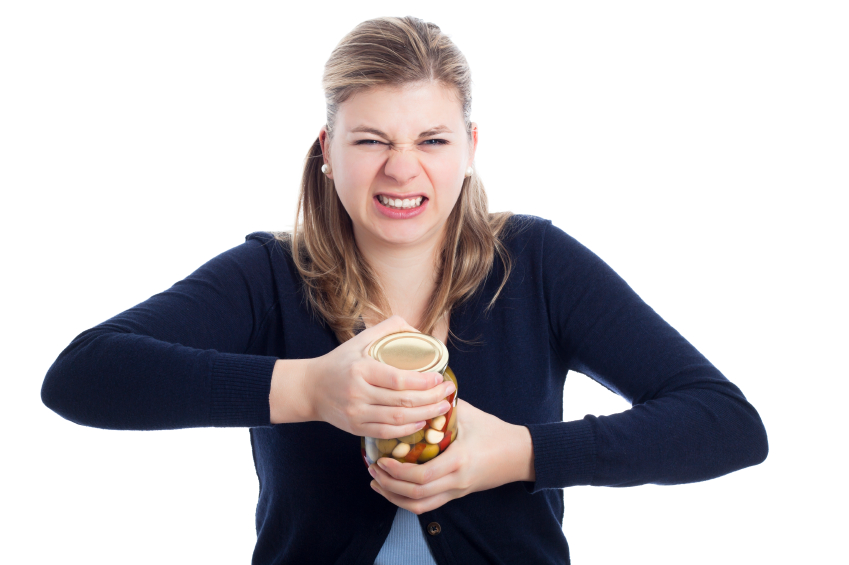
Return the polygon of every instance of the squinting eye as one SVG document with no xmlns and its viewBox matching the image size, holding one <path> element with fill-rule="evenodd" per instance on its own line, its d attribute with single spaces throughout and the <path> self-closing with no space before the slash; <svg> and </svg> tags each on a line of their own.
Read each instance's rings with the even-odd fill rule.
<svg viewBox="0 0 849 565">
<path fill-rule="evenodd" d="M 445 140 L 441 139 L 428 139 L 423 142 L 423 144 L 428 145 L 443 145 L 449 143 Z"/>
<path fill-rule="evenodd" d="M 363 140 L 359 140 L 354 143 L 357 145 L 377 145 L 381 143 L 380 141 L 369 139 L 365 139 Z"/>
</svg>

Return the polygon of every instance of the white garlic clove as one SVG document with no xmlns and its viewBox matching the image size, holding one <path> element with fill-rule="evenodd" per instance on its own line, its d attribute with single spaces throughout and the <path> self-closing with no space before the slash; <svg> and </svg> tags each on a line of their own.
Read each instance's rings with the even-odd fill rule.
<svg viewBox="0 0 849 565">
<path fill-rule="evenodd" d="M 446 421 L 445 415 L 441 415 L 436 417 L 431 420 L 431 427 L 435 430 L 442 431 Z"/>
<path fill-rule="evenodd" d="M 399 442 L 392 451 L 392 456 L 395 458 L 401 458 L 407 455 L 411 448 L 410 444 Z"/>
<path fill-rule="evenodd" d="M 425 441 L 430 444 L 438 444 L 444 437 L 444 433 L 440 431 L 433 429 L 428 429 L 425 434 Z"/>
</svg>

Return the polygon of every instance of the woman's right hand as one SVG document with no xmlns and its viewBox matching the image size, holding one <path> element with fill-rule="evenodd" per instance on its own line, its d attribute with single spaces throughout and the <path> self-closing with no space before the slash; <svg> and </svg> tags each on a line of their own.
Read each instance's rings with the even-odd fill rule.
<svg viewBox="0 0 849 565">
<path fill-rule="evenodd" d="M 432 372 L 426 373 L 398 369 L 372 359 L 368 354 L 369 345 L 386 335 L 402 331 L 416 331 L 399 316 L 394 316 L 363 331 L 324 356 L 309 360 L 305 367 L 303 383 L 304 399 L 311 414 L 310 420 L 324 421 L 355 435 L 386 439 L 409 435 L 424 427 L 426 420 L 447 412 L 451 406 L 445 398 L 455 389 L 450 380 L 444 382 L 441 374 Z"/>
</svg>

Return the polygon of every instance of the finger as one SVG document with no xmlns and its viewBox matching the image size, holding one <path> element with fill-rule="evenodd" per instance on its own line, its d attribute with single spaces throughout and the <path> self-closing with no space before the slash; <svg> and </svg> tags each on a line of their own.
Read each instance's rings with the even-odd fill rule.
<svg viewBox="0 0 849 565">
<path fill-rule="evenodd" d="M 436 405 L 441 401 L 445 399 L 453 392 L 454 386 L 451 380 L 426 390 L 394 390 L 384 387 L 376 387 L 372 390 L 371 403 L 375 405 L 395 407 L 412 407 L 430 405 Z"/>
<path fill-rule="evenodd" d="M 372 359 L 368 359 L 364 361 L 366 369 L 364 376 L 365 381 L 374 386 L 394 390 L 428 390 L 443 382 L 444 377 L 440 373 L 411 371 L 399 369 Z"/>
<path fill-rule="evenodd" d="M 416 423 L 434 418 L 438 416 L 446 413 L 450 410 L 451 406 L 447 401 L 443 400 L 436 404 L 408 408 L 402 407 L 368 406 L 364 412 L 363 420 L 363 424 L 387 424 L 393 426 L 401 426 L 407 424 Z"/>
<path fill-rule="evenodd" d="M 413 423 L 398 426 L 389 424 L 374 422 L 363 423 L 360 427 L 358 433 L 365 436 L 380 439 L 393 439 L 411 435 L 417 432 L 425 427 L 427 423 L 424 420 Z"/>
<path fill-rule="evenodd" d="M 392 503 L 417 515 L 427 512 L 440 507 L 456 497 L 450 492 L 444 492 L 435 496 L 420 500 L 414 500 L 391 492 L 384 489 L 374 480 L 371 483 L 372 489 L 383 496 Z"/>
<path fill-rule="evenodd" d="M 400 315 L 394 315 L 370 328 L 364 330 L 352 338 L 351 342 L 357 344 L 357 346 L 362 347 L 366 353 L 371 343 L 389 334 L 405 331 L 410 331 L 420 333 L 417 329 L 408 324 Z"/>
<path fill-rule="evenodd" d="M 379 485 L 384 491 L 388 491 L 405 497 L 414 500 L 421 500 L 456 488 L 456 477 L 452 474 L 440 477 L 424 484 L 420 484 L 396 479 L 377 465 L 370 465 L 370 472 Z"/>
<path fill-rule="evenodd" d="M 452 444 L 449 444 L 445 451 L 435 458 L 423 464 L 401 463 L 391 458 L 385 457 L 378 459 L 376 463 L 379 468 L 395 479 L 411 483 L 425 484 L 451 474 L 460 469 L 459 460 L 450 452 Z"/>
</svg>

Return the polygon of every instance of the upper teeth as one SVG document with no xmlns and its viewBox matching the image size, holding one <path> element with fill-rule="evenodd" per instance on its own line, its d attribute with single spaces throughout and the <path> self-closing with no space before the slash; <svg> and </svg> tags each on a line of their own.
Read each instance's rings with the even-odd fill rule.
<svg viewBox="0 0 849 565">
<path fill-rule="evenodd" d="M 392 199 L 387 197 L 383 195 L 378 195 L 379 199 L 384 205 L 393 207 L 398 208 L 409 208 L 416 207 L 420 205 L 423 199 L 424 198 L 420 196 L 412 199 Z"/>
</svg>

